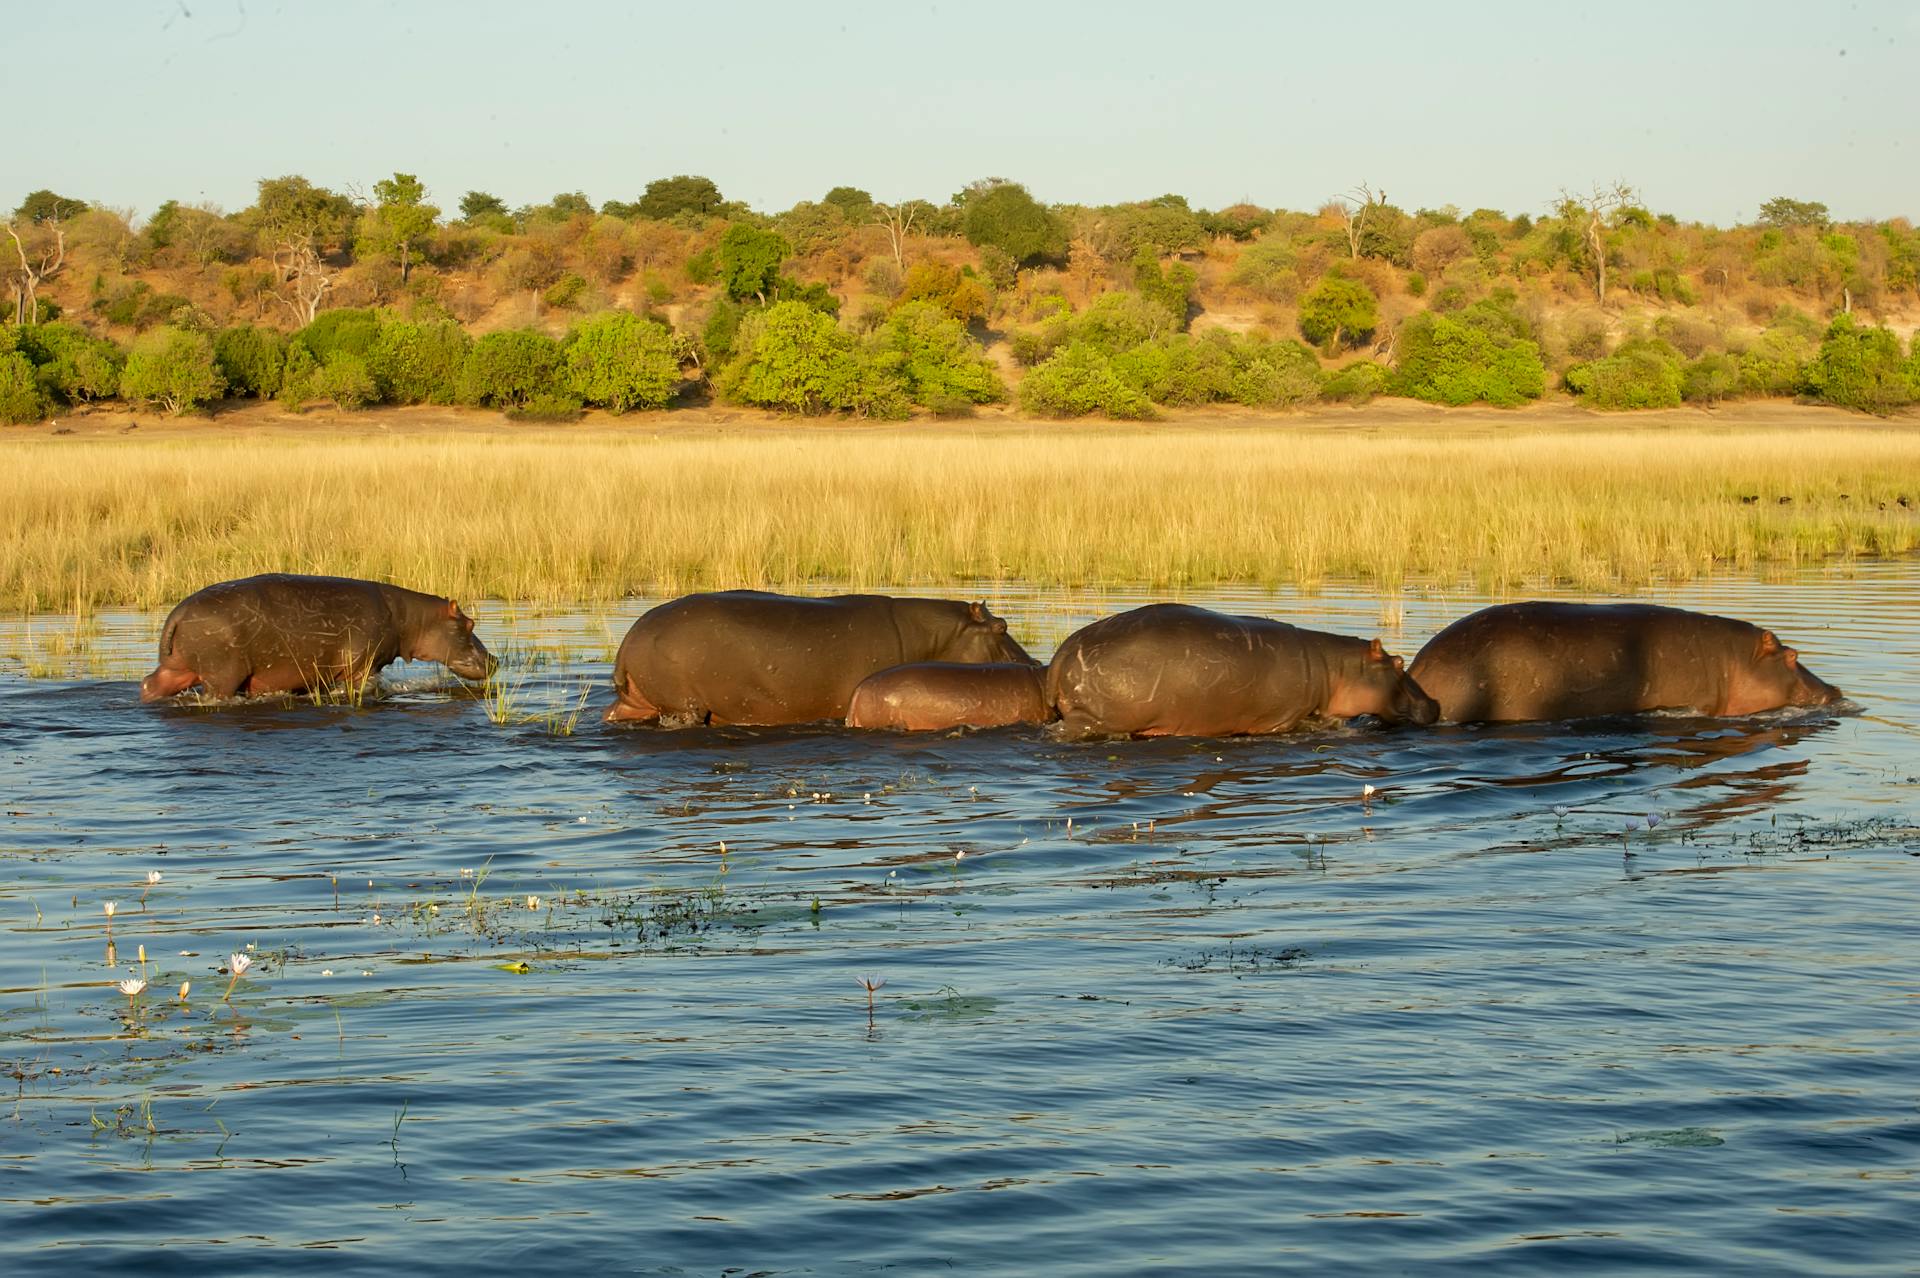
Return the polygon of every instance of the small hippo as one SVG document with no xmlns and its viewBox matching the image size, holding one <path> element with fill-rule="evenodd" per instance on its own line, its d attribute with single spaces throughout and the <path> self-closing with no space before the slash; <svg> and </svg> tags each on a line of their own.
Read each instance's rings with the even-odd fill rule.
<svg viewBox="0 0 1920 1278">
<path fill-rule="evenodd" d="M 1060 714 L 1064 735 L 1215 736 L 1284 732 L 1311 720 L 1373 715 L 1391 722 L 1433 723 L 1439 708 L 1405 672 L 1403 660 L 1385 652 L 1380 642 L 1314 631 L 1266 618 L 1228 615 L 1186 605 L 1154 604 L 1097 621 L 1067 637 L 1047 671 L 1046 698 Z"/>
<path fill-rule="evenodd" d="M 855 686 L 870 675 L 893 666 L 930 661 L 965 663 L 1032 662 L 983 603 L 867 595 L 803 598 L 750 590 L 690 595 L 656 607 L 637 619 L 620 646 L 614 669 L 615 701 L 603 716 L 610 722 L 659 721 L 746 725 L 776 725 L 845 719 Z"/>
<path fill-rule="evenodd" d="M 1656 605 L 1528 602 L 1486 608 L 1452 623 L 1425 645 L 1412 664 L 1412 676 L 1439 702 L 1444 719 L 1462 723 L 1554 720 L 1672 710 L 1717 717 L 1746 715 L 1782 707 L 1828 705 L 1844 695 L 1799 664 L 1797 651 L 1782 645 L 1773 632 L 1743 621 Z"/>
<path fill-rule="evenodd" d="M 141 701 L 157 701 L 201 684 L 211 696 L 296 692 L 312 688 L 360 684 L 398 658 L 439 662 L 464 679 L 484 680 L 498 665 L 473 633 L 474 623 L 450 600 L 382 583 L 342 578 L 268 574 L 208 586 L 179 603 L 167 618 L 159 644 L 159 666 L 141 682 Z"/>
<path fill-rule="evenodd" d="M 924 662 L 892 667 L 869 676 L 854 689 L 847 712 L 846 725 L 853 728 L 889 728 L 910 731 L 936 731 L 959 727 L 992 727 L 1023 723 L 1046 723 L 1054 716 L 1045 698 L 1043 684 L 1044 669 L 1037 664 Z"/>
</svg>

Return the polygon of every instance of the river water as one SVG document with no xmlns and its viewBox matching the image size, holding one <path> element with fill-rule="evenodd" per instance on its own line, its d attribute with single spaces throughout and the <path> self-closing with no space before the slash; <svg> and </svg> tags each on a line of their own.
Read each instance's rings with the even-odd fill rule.
<svg viewBox="0 0 1920 1278">
<path fill-rule="evenodd" d="M 0 1271 L 10 1274 L 354 1271 L 724 1273 L 1920 1272 L 1920 569 L 1871 565 L 1774 581 L 1705 582 L 1647 596 L 1772 624 L 1853 707 L 1734 723 L 1670 718 L 1491 730 L 1351 730 L 1281 739 L 1061 744 L 1037 729 L 918 737 L 819 730 L 661 732 L 600 726 L 611 647 L 644 600 L 602 616 L 482 607 L 481 634 L 511 659 L 506 707 L 455 691 L 432 669 L 400 666 L 364 705 L 138 706 L 158 616 L 107 616 L 79 643 L 43 620 L 0 623 L 0 933 Z M 1218 591 L 1191 601 L 1368 635 L 1405 654 L 1481 598 L 1330 590 L 1316 596 Z M 1047 593 L 985 591 L 1038 656 L 1093 616 L 1145 600 L 1141 592 Z M 252 959 L 226 1000 L 231 952 Z"/>
</svg>

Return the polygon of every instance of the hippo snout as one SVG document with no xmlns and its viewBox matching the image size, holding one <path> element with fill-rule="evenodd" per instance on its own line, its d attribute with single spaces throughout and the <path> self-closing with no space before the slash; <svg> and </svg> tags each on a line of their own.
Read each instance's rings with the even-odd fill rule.
<svg viewBox="0 0 1920 1278">
<path fill-rule="evenodd" d="M 1416 726 L 1425 727 L 1435 724 L 1440 718 L 1440 707 L 1438 702 L 1420 693 L 1412 699 L 1407 719 Z"/>
<path fill-rule="evenodd" d="M 477 682 L 489 679 L 498 671 L 499 662 L 489 654 L 482 653 L 476 656 L 472 656 L 448 662 L 448 668 L 455 674 L 464 679 Z"/>
</svg>

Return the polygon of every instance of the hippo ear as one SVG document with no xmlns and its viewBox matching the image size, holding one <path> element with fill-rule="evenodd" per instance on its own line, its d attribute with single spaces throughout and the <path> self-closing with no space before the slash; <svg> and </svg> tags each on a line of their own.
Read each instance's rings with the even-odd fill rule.
<svg viewBox="0 0 1920 1278">
<path fill-rule="evenodd" d="M 1762 658 L 1778 651 L 1781 646 L 1775 634 L 1769 630 L 1762 630 L 1758 644 L 1757 655 Z"/>
<path fill-rule="evenodd" d="M 447 605 L 446 610 L 447 616 L 451 618 L 457 618 L 460 614 L 460 610 L 456 601 L 450 599 L 446 601 Z"/>
<path fill-rule="evenodd" d="M 995 617 L 992 621 L 991 628 L 994 634 L 1003 634 L 1007 633 L 1007 625 L 1005 621 Z"/>
<path fill-rule="evenodd" d="M 1383 662 L 1387 660 L 1387 655 L 1380 639 L 1376 637 L 1370 641 L 1368 656 L 1369 660 L 1376 662 Z"/>
<path fill-rule="evenodd" d="M 1391 664 L 1396 672 L 1403 672 L 1405 668 L 1405 664 L 1403 658 L 1398 655 L 1391 656 Z"/>
<path fill-rule="evenodd" d="M 1799 654 L 1796 650 L 1790 647 L 1783 648 L 1783 659 L 1786 665 L 1790 668 L 1797 668 Z"/>
<path fill-rule="evenodd" d="M 979 623 L 987 620 L 987 613 L 984 601 L 969 603 L 969 614 L 972 621 Z"/>
</svg>

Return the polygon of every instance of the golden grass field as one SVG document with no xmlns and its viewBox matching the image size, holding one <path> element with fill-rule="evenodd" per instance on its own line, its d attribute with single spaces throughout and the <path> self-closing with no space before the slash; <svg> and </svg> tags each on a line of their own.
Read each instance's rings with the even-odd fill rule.
<svg viewBox="0 0 1920 1278">
<path fill-rule="evenodd" d="M 1550 581 L 1592 588 L 1910 552 L 1920 543 L 1920 431 L 1825 415 L 1815 424 L 1591 424 L 1451 429 L 1430 413 L 1354 431 L 1316 422 L 1219 420 L 1159 427 L 967 423 L 833 429 L 819 427 L 503 430 L 224 432 L 215 424 L 139 438 L 102 433 L 0 439 L 0 610 L 76 612 L 103 606 L 163 607 L 209 582 L 271 570 L 383 578 L 468 600 L 588 601 L 714 587 L 874 586 L 1015 579 L 1043 585 L 1373 582 L 1389 590 L 1411 582 L 1516 590 Z"/>
</svg>

